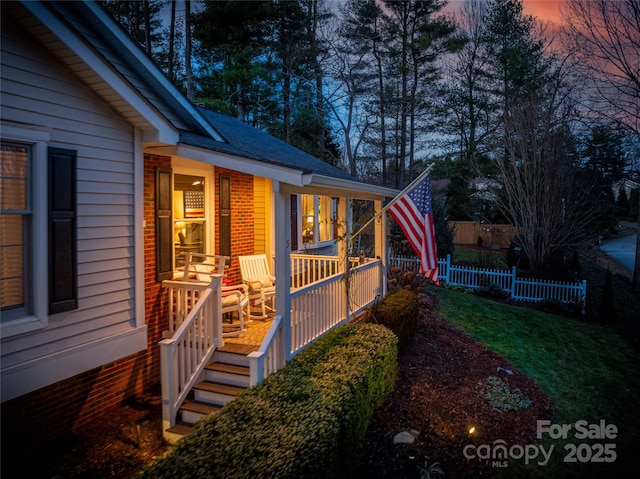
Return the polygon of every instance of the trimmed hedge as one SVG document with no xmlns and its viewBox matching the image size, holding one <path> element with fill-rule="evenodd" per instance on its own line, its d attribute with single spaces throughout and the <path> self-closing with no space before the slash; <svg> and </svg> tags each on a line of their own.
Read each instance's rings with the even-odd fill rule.
<svg viewBox="0 0 640 479">
<path fill-rule="evenodd" d="M 389 294 L 370 308 L 363 320 L 366 323 L 374 323 L 384 325 L 395 333 L 398 338 L 398 351 L 399 355 L 405 354 L 410 347 L 416 332 L 417 322 L 419 311 L 419 303 L 417 294 L 407 289 L 400 289 L 390 294 Z"/>
<path fill-rule="evenodd" d="M 305 349 L 281 370 L 267 377 L 263 383 L 242 393 L 218 413 L 199 422 L 190 435 L 179 441 L 169 455 L 159 460 L 139 475 L 140 479 L 153 478 L 324 478 L 330 476 L 343 476 L 348 469 L 349 460 L 359 451 L 374 410 L 381 406 L 394 388 L 397 371 L 397 338 L 391 331 L 379 325 L 351 324 L 332 330 Z"/>
</svg>

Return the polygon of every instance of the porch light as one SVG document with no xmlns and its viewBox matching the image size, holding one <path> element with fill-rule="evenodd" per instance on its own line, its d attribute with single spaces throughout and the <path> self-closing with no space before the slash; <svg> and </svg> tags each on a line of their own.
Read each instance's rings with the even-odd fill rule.
<svg viewBox="0 0 640 479">
<path fill-rule="evenodd" d="M 468 431 L 469 436 L 474 434 L 476 430 L 474 426 L 471 426 Z"/>
</svg>

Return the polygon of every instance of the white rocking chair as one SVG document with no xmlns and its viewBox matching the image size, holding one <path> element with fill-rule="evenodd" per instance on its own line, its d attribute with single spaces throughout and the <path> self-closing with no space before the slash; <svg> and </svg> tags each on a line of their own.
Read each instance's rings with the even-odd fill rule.
<svg viewBox="0 0 640 479">
<path fill-rule="evenodd" d="M 229 322 L 223 325 L 223 337 L 237 336 L 246 332 L 245 324 L 250 322 L 249 298 L 248 287 L 243 284 L 237 285 L 221 285 L 221 292 L 221 313 L 229 318 Z M 187 252 L 185 256 L 183 281 L 191 281 L 210 284 L 212 274 L 223 274 L 231 257 Z M 237 323 L 233 321 L 233 315 L 237 315 L 238 319 Z"/>
<path fill-rule="evenodd" d="M 275 312 L 275 307 L 274 302 L 276 290 L 275 285 L 275 276 L 270 274 L 267 258 L 265 254 L 258 255 L 238 256 L 239 264 L 243 283 L 248 287 L 248 291 L 250 304 L 250 318 L 255 319 L 264 319 L 268 318 L 268 312 Z M 260 313 L 256 314 L 251 312 L 251 306 L 259 308 Z"/>
</svg>

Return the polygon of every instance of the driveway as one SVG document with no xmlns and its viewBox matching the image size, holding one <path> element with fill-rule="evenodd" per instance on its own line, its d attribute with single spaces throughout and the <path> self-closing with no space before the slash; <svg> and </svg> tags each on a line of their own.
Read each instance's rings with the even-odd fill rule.
<svg viewBox="0 0 640 479">
<path fill-rule="evenodd" d="M 637 233 L 611 240 L 600 246 L 601 250 L 613 259 L 632 272 L 634 270 Z"/>
</svg>

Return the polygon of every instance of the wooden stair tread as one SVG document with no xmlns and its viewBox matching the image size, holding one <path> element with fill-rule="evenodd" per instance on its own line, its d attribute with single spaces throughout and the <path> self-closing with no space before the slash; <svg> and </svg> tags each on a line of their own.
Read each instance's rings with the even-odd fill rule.
<svg viewBox="0 0 640 479">
<path fill-rule="evenodd" d="M 198 383 L 193 386 L 194 389 L 204 390 L 209 392 L 235 396 L 240 392 L 246 389 L 246 388 L 228 385 L 209 381 L 203 381 Z"/>
<path fill-rule="evenodd" d="M 245 355 L 247 355 L 259 349 L 259 346 L 251 345 L 239 344 L 231 343 L 227 342 L 222 348 L 218 348 L 217 351 Z"/>
<path fill-rule="evenodd" d="M 217 362 L 208 364 L 205 368 L 208 370 L 221 372 L 245 376 L 250 376 L 250 371 L 249 367 Z"/>
<path fill-rule="evenodd" d="M 220 410 L 222 408 L 219 406 L 208 403 L 206 403 L 199 401 L 192 401 L 185 401 L 180 409 L 207 415 L 214 413 Z"/>
<path fill-rule="evenodd" d="M 184 436 L 190 434 L 192 431 L 192 425 L 187 423 L 182 422 L 178 422 L 173 426 L 167 429 L 167 433 L 168 432 Z"/>
</svg>

